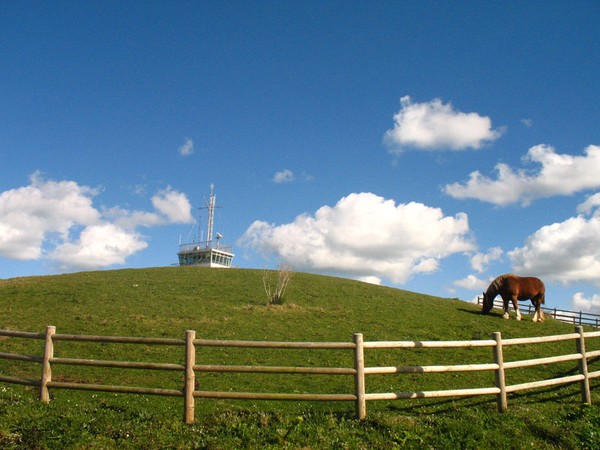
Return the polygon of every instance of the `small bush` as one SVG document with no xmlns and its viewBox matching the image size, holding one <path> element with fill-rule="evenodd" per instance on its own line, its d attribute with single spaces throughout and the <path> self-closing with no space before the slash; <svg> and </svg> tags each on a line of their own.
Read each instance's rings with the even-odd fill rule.
<svg viewBox="0 0 600 450">
<path fill-rule="evenodd" d="M 280 265 L 278 271 L 276 272 L 265 270 L 263 274 L 263 284 L 265 292 L 266 293 L 269 305 L 279 305 L 283 304 L 286 291 L 293 274 L 293 269 L 290 263 L 285 262 Z M 275 272 L 277 276 L 276 284 L 273 290 L 272 286 L 272 276 Z"/>
</svg>

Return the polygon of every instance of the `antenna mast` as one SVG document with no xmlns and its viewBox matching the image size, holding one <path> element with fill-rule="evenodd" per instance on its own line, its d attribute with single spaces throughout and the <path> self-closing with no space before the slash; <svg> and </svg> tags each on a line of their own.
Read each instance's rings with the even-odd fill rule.
<svg viewBox="0 0 600 450">
<path fill-rule="evenodd" d="M 207 247 L 212 244 L 213 237 L 214 215 L 216 203 L 216 196 L 214 193 L 214 184 L 210 184 L 210 192 L 208 206 L 208 219 L 207 242 Z"/>
</svg>

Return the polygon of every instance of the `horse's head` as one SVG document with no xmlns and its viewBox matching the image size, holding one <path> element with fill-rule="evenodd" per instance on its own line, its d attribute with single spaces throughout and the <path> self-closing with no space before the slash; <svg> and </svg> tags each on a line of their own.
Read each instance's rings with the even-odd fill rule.
<svg viewBox="0 0 600 450">
<path fill-rule="evenodd" d="M 483 293 L 482 312 L 483 314 L 487 314 L 492 309 L 493 305 L 493 298 L 491 295 L 487 295 L 485 292 Z"/>
</svg>

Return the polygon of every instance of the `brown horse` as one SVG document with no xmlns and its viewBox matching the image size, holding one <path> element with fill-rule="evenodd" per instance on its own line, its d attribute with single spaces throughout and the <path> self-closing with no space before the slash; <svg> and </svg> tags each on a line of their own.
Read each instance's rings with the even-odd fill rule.
<svg viewBox="0 0 600 450">
<path fill-rule="evenodd" d="M 521 314 L 518 307 L 518 300 L 525 300 L 530 299 L 535 308 L 535 313 L 533 317 L 533 322 L 540 322 L 544 321 L 544 315 L 541 309 L 541 305 L 545 303 L 545 288 L 544 284 L 540 279 L 533 277 L 520 277 L 513 274 L 504 274 L 496 278 L 490 285 L 485 293 L 483 293 L 483 304 L 482 313 L 486 314 L 492 309 L 494 300 L 498 294 L 503 298 L 504 312 L 504 318 L 509 319 L 509 300 L 511 300 L 516 312 L 516 319 L 521 321 Z"/>
</svg>

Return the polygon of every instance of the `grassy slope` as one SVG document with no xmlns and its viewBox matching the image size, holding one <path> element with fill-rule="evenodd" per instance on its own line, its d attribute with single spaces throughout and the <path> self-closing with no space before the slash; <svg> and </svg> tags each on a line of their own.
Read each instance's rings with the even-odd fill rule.
<svg viewBox="0 0 600 450">
<path fill-rule="evenodd" d="M 54 276 L 0 280 L 0 304 L 4 313 L 0 318 L 0 328 L 43 330 L 48 323 L 57 326 L 59 332 L 72 333 L 179 337 L 187 329 L 196 329 L 201 337 L 218 339 L 327 340 L 350 340 L 353 332 L 363 332 L 368 340 L 419 340 L 488 338 L 492 331 L 502 331 L 509 337 L 570 332 L 573 328 L 556 322 L 546 323 L 542 326 L 529 322 L 499 321 L 497 316 L 480 316 L 477 307 L 461 301 L 445 299 L 343 279 L 295 273 L 287 294 L 287 304 L 282 307 L 265 308 L 266 300 L 262 284 L 262 271 L 242 269 L 218 270 L 173 267 L 167 268 L 94 272 Z"/>
<path fill-rule="evenodd" d="M 543 324 L 502 320 L 499 315 L 481 316 L 476 305 L 348 280 L 297 273 L 293 276 L 284 306 L 267 307 L 262 284 L 263 271 L 241 269 L 219 270 L 173 267 L 169 268 L 125 270 L 0 280 L 0 328 L 42 332 L 47 324 L 56 325 L 58 333 L 170 337 L 183 337 L 185 329 L 194 329 L 199 338 L 301 341 L 351 341 L 353 332 L 363 332 L 366 340 L 464 340 L 489 338 L 493 331 L 502 331 L 504 338 L 569 333 L 574 327 L 550 320 Z M 356 441 L 367 446 L 378 445 L 370 433 L 379 426 L 397 435 L 395 439 L 376 432 L 377 439 L 418 443 L 432 431 L 429 413 L 445 412 L 435 420 L 449 426 L 450 443 L 475 441 L 479 446 L 499 437 L 490 431 L 489 436 L 462 436 L 465 423 L 474 423 L 473 411 L 483 408 L 484 416 L 513 428 L 515 419 L 497 418 L 493 396 L 481 399 L 431 401 L 369 402 L 368 412 L 372 427 L 339 420 L 332 427 L 342 442 Z M 198 410 L 205 424 L 213 423 L 212 435 L 219 435 L 218 427 L 227 427 L 218 445 L 227 446 L 233 424 L 246 429 L 247 439 L 255 444 L 270 438 L 277 448 L 297 441 L 297 445 L 332 438 L 318 427 L 327 411 L 352 417 L 352 404 L 262 403 L 257 404 L 207 401 Z M 179 427 L 181 400 L 100 394 L 93 398 L 89 392 L 57 391 L 50 407 L 65 422 L 81 420 L 61 413 L 68 402 L 77 402 L 82 409 L 106 420 L 108 424 L 90 440 L 106 437 L 108 447 L 129 442 L 117 433 L 107 437 L 106 427 L 113 426 L 115 420 L 127 421 L 127 410 L 135 417 L 149 410 L 158 415 L 147 419 L 156 430 L 158 417 L 169 422 L 162 427 Z M 204 374 L 200 380 L 203 389 L 239 389 L 270 392 L 352 392 L 352 380 L 344 377 L 241 376 Z M 197 356 L 203 362 L 285 365 L 352 366 L 349 352 L 317 351 L 296 352 L 200 349 Z M 437 389 L 491 385 L 493 374 L 467 374 L 380 376 L 367 378 L 369 392 Z M 84 369 L 61 366 L 55 369 L 54 379 L 181 388 L 179 374 Z M 367 365 L 432 364 L 490 362 L 489 349 L 447 351 L 367 351 Z M 172 349 L 101 345 L 92 348 L 71 343 L 57 343 L 57 355 L 112 359 L 181 362 L 183 357 Z M 4 410 L 1 405 L 14 402 L 9 410 L 22 412 L 6 424 L 23 424 L 23 419 L 46 411 L 29 396 L 21 397 L 22 388 L 1 386 L 0 419 Z M 508 380 L 510 384 L 572 372 L 573 364 L 560 364 L 511 372 Z M 541 404 L 531 401 L 540 393 L 510 396 L 509 407 L 514 417 L 520 411 L 534 409 L 536 415 L 555 414 L 558 402 Z M 570 342 L 523 349 L 505 348 L 506 359 L 522 359 L 549 355 L 556 351 L 572 351 Z M 539 399 L 560 398 L 572 407 L 563 414 L 579 410 L 576 387 L 547 391 Z M 39 354 L 40 342 L 7 339 L 0 341 L 0 351 L 19 351 Z M 37 378 L 37 366 L 0 361 L 0 373 Z M 0 426 L 0 444 L 10 444 L 16 425 Z M 167 432 L 183 442 L 198 437 L 185 427 Z M 521 433 L 544 446 L 547 439 L 528 435 L 533 431 L 522 426 L 513 435 Z M 600 416 L 595 409 L 577 422 L 582 428 Z M 261 436 L 260 427 L 271 430 L 275 437 Z M 272 422 L 287 430 L 284 439 Z M 455 406 L 469 406 L 460 412 L 453 412 Z M 113 418 L 112 414 L 123 407 L 122 413 Z M 249 423 L 239 417 L 248 413 Z M 568 438 L 558 443 L 568 447 Z M 302 426 L 293 421 L 303 417 Z M 313 422 L 311 414 L 320 415 Z"/>
</svg>

